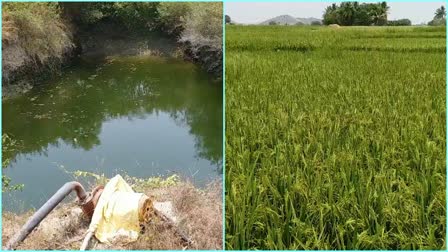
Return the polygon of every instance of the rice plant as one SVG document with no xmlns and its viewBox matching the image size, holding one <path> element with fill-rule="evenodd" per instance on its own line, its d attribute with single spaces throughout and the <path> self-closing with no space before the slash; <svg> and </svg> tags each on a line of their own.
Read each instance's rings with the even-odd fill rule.
<svg viewBox="0 0 448 252">
<path fill-rule="evenodd" d="M 333 29 L 327 27 L 249 26 L 226 26 L 226 245 L 227 249 L 446 249 L 446 110 L 446 72 L 446 49 L 445 28 L 388 28 L 360 27 Z"/>
</svg>

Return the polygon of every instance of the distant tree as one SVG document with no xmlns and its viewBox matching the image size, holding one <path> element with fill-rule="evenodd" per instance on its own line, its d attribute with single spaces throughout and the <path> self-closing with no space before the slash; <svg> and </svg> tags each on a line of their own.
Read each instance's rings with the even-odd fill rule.
<svg viewBox="0 0 448 252">
<path fill-rule="evenodd" d="M 277 25 L 277 22 L 273 21 L 271 21 L 270 20 L 269 25 Z"/>
<path fill-rule="evenodd" d="M 412 25 L 411 20 L 407 19 L 401 19 L 397 20 L 393 20 L 387 21 L 387 26 L 410 26 Z"/>
<path fill-rule="evenodd" d="M 323 24 L 319 21 L 313 21 L 312 20 L 311 25 L 315 26 L 319 26 Z"/>
<path fill-rule="evenodd" d="M 338 15 L 338 23 L 341 25 L 350 26 L 348 25 L 353 25 L 354 18 L 356 13 L 356 8 L 354 2 L 342 2 L 339 7 L 337 11 Z"/>
<path fill-rule="evenodd" d="M 436 10 L 435 15 L 432 21 L 429 22 L 428 25 L 433 26 L 446 26 L 446 10 L 444 6 L 442 6 Z"/>
<path fill-rule="evenodd" d="M 446 19 L 444 18 L 440 19 L 433 19 L 432 21 L 428 22 L 428 25 L 431 26 L 446 26 Z"/>
<path fill-rule="evenodd" d="M 225 23 L 227 24 L 231 23 L 231 19 L 229 15 L 225 15 Z"/>
<path fill-rule="evenodd" d="M 357 5 L 356 12 L 353 21 L 353 25 L 360 26 L 368 26 L 372 24 L 372 18 L 370 14 L 370 9 L 371 4 L 366 4 L 364 3 L 360 5 Z"/>
<path fill-rule="evenodd" d="M 298 22 L 294 24 L 297 26 L 301 26 L 305 25 L 305 24 L 301 22 Z"/>
<path fill-rule="evenodd" d="M 373 20 L 373 25 L 381 26 L 382 25 L 386 25 L 387 23 L 387 13 L 389 9 L 386 2 L 380 2 L 382 3 L 378 4 L 371 5 L 371 10 L 370 14 Z"/>
<path fill-rule="evenodd" d="M 434 19 L 446 19 L 446 10 L 444 6 L 442 6 L 436 10 L 435 14 Z"/>
<path fill-rule="evenodd" d="M 338 15 L 337 10 L 338 9 L 337 5 L 333 3 L 333 4 L 327 7 L 326 8 L 323 17 L 323 24 L 327 25 L 332 24 L 334 24 L 338 23 L 337 19 Z"/>
</svg>

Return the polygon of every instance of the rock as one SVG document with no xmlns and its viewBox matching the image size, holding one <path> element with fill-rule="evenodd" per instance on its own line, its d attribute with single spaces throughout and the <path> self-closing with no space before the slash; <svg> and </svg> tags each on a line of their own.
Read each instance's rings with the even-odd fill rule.
<svg viewBox="0 0 448 252">
<path fill-rule="evenodd" d="M 173 205 L 171 201 L 166 201 L 168 202 L 154 202 L 154 208 L 162 213 L 172 220 L 172 221 L 176 223 L 177 222 L 177 218 L 175 214 L 174 215 Z"/>
</svg>

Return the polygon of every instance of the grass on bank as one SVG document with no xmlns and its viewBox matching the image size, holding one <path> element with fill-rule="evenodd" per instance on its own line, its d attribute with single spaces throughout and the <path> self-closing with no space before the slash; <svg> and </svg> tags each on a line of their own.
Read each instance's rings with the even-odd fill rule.
<svg viewBox="0 0 448 252">
<path fill-rule="evenodd" d="M 218 182 L 211 183 L 205 189 L 198 189 L 188 182 L 182 181 L 176 176 L 172 176 L 165 179 L 157 178 L 141 179 L 125 176 L 125 180 L 131 185 L 136 192 L 142 192 L 160 202 L 168 201 L 172 202 L 175 214 L 178 219 L 177 225 L 187 236 L 193 240 L 193 244 L 188 246 L 182 242 L 175 230 L 162 221 L 157 220 L 145 226 L 145 231 L 136 242 L 129 243 L 101 244 L 97 243 L 93 249 L 106 250 L 173 250 L 192 249 L 221 250 L 223 246 L 222 241 L 222 184 Z M 82 216 L 80 209 L 75 203 L 62 203 L 48 215 L 35 231 L 22 243 L 15 249 L 22 250 L 79 250 L 89 225 L 89 221 Z M 33 213 L 33 210 L 23 214 L 2 211 L 2 243 L 6 244 L 11 237 L 17 232 Z M 95 181 L 90 189 L 97 185 L 106 183 L 108 179 L 103 176 L 85 172 L 75 172 L 76 177 L 93 177 Z"/>
<path fill-rule="evenodd" d="M 61 60 L 65 53 L 73 47 L 71 33 L 61 16 L 61 10 L 57 3 L 47 3 L 43 2 L 39 3 L 8 2 L 2 4 L 2 44 L 4 48 L 10 46 L 16 46 L 17 55 L 16 58 L 12 57 L 5 58 L 10 61 L 17 61 L 16 65 L 22 60 L 28 62 L 32 62 L 36 65 L 40 64 L 44 64 L 51 58 Z M 16 62 L 7 62 L 12 65 Z"/>
<path fill-rule="evenodd" d="M 226 26 L 226 249 L 446 249 L 446 234 L 445 87 L 446 80 L 445 65 L 445 28 L 380 28 L 366 27 L 341 28 Z"/>
</svg>

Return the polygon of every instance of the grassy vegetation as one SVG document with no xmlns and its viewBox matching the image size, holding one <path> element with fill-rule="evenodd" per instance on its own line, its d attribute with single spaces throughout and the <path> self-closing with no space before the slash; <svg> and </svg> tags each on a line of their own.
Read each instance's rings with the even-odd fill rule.
<svg viewBox="0 0 448 252">
<path fill-rule="evenodd" d="M 8 134 L 3 133 L 2 136 L 2 169 L 4 169 L 9 166 L 10 160 L 8 157 L 5 157 L 5 154 L 12 152 L 16 148 L 17 142 L 7 135 Z M 5 192 L 18 190 L 22 190 L 24 186 L 23 184 L 19 184 L 13 185 L 11 182 L 11 178 L 8 177 L 4 175 L 2 175 L 2 192 Z"/>
<path fill-rule="evenodd" d="M 57 3 L 31 3 L 10 2 L 2 4 L 2 81 L 4 85 L 27 78 L 32 79 L 37 79 L 45 75 L 45 71 L 53 71 L 59 67 L 61 63 L 74 46 L 72 42 L 72 32 L 61 17 L 61 11 Z M 31 72 L 38 73 L 33 76 L 27 76 Z"/>
<path fill-rule="evenodd" d="M 172 32 L 176 32 L 180 33 L 180 40 L 189 42 L 196 46 L 202 46 L 207 45 L 218 49 L 222 49 L 222 3 L 218 2 L 205 2 L 201 3 L 187 2 L 183 3 L 179 2 L 161 2 L 158 7 L 159 21 L 165 28 Z"/>
<path fill-rule="evenodd" d="M 30 60 L 36 63 L 43 63 L 50 58 L 62 58 L 68 47 L 73 46 L 71 42 L 71 34 L 60 16 L 60 9 L 57 3 L 47 3 L 43 2 L 39 3 L 28 3 L 13 2 L 9 3 L 4 3 L 2 7 L 2 43 L 7 44 L 12 44 L 17 43 L 24 49 Z"/>
<path fill-rule="evenodd" d="M 446 228 L 445 93 L 446 74 L 445 69 L 445 28 L 388 28 L 360 27 L 346 28 L 226 26 L 226 249 L 445 249 Z"/>
</svg>

